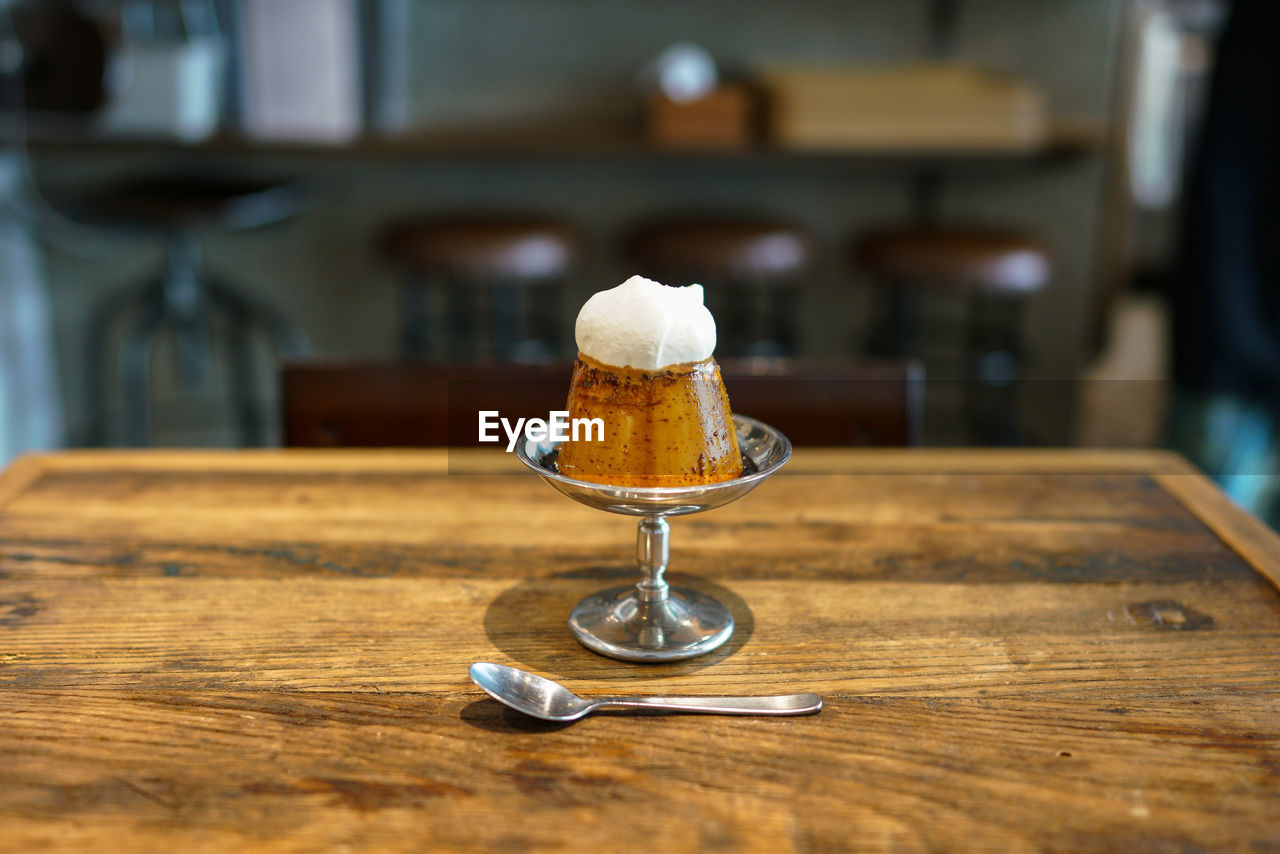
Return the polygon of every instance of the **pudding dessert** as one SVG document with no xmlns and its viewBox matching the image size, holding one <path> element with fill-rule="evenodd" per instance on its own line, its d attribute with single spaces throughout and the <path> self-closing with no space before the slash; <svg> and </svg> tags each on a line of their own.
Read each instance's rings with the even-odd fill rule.
<svg viewBox="0 0 1280 854">
<path fill-rule="evenodd" d="M 594 432 L 568 440 L 560 448 L 557 465 L 561 474 L 575 479 L 612 485 L 644 487 L 700 485 L 733 479 L 744 471 L 726 390 L 712 355 L 717 337 L 713 317 L 703 304 L 702 286 L 668 287 L 636 275 L 617 287 L 593 295 L 581 309 L 575 328 L 578 354 L 567 404 L 569 419 L 601 419 L 604 437 Z"/>
</svg>

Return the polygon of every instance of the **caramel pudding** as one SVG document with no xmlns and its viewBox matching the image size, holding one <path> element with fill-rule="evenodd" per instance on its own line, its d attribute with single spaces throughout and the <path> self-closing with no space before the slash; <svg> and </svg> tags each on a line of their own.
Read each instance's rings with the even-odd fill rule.
<svg viewBox="0 0 1280 854">
<path fill-rule="evenodd" d="M 702 287 L 673 288 L 636 276 L 616 288 L 595 294 L 581 309 L 575 330 L 579 351 L 566 408 L 570 419 L 601 419 L 604 436 L 572 439 L 561 446 L 557 462 L 559 473 L 575 479 L 620 486 L 652 487 L 700 485 L 734 479 L 744 471 L 727 394 L 712 352 L 715 344 L 715 323 L 702 301 Z"/>
<path fill-rule="evenodd" d="M 606 365 L 580 353 L 575 365 L 567 407 L 570 418 L 600 418 L 604 423 L 603 441 L 570 441 L 561 446 L 557 467 L 562 474 L 579 480 L 625 486 L 678 486 L 697 485 L 732 479 L 741 475 L 743 467 L 732 422 L 730 406 L 717 364 L 710 358 L 699 362 L 673 365 L 656 372 Z"/>
</svg>

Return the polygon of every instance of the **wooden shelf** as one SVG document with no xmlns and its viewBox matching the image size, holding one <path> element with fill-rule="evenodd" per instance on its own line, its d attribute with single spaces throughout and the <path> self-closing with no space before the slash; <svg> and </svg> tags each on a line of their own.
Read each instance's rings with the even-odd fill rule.
<svg viewBox="0 0 1280 854">
<path fill-rule="evenodd" d="M 220 135 L 194 144 L 171 138 L 106 136 L 88 127 L 32 128 L 27 137 L 29 147 L 38 154 L 67 152 L 271 156 L 287 156 L 388 159 L 499 157 L 504 158 L 544 157 L 553 158 L 640 157 L 680 159 L 740 159 L 763 158 L 812 159 L 859 159 L 905 161 L 999 161 L 1070 157 L 1096 153 L 1106 148 L 1106 130 L 1100 123 L 1074 122 L 1057 124 L 1041 146 L 1012 149 L 889 149 L 883 148 L 785 149 L 765 144 L 737 149 L 665 148 L 653 146 L 632 131 L 596 126 L 566 126 L 555 129 L 432 130 L 397 136 L 370 136 L 340 143 L 264 141 L 233 134 Z M 13 145 L 22 139 L 12 122 L 0 121 L 0 142 Z"/>
</svg>

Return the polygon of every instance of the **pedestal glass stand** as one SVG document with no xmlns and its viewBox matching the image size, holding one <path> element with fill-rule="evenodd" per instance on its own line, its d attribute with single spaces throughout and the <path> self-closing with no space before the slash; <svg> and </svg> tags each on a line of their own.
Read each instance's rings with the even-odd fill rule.
<svg viewBox="0 0 1280 854">
<path fill-rule="evenodd" d="M 720 647 L 731 636 L 735 621 L 727 608 L 716 599 L 686 588 L 671 587 L 664 578 L 669 556 L 669 517 L 706 511 L 738 499 L 779 469 L 791 455 L 791 443 L 776 429 L 750 418 L 734 415 L 734 425 L 744 464 L 744 474 L 732 480 L 698 486 L 638 488 L 591 483 L 561 476 L 554 465 L 558 449 L 556 443 L 524 441 L 516 446 L 519 459 L 560 492 L 588 506 L 609 512 L 638 517 L 637 562 L 643 577 L 636 585 L 611 588 L 584 598 L 573 610 L 568 623 L 574 634 L 585 647 L 604 655 L 629 661 L 662 662 L 691 658 Z"/>
</svg>

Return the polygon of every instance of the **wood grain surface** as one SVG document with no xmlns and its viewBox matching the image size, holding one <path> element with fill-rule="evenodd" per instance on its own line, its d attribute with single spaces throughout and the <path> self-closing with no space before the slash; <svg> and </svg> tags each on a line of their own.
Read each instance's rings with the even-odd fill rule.
<svg viewBox="0 0 1280 854">
<path fill-rule="evenodd" d="M 1159 453 L 813 451 L 800 451 L 783 472 L 734 505 L 672 522 L 672 578 L 720 597 L 739 623 L 727 647 L 689 663 L 653 666 L 604 660 L 575 644 L 564 620 L 582 595 L 633 579 L 634 522 L 572 504 L 499 452 L 77 452 L 19 460 L 0 479 L 0 851 L 476 851 L 637 850 L 656 851 L 1264 851 L 1280 849 L 1280 594 L 1280 540 L 1177 458 Z M 786 719 L 599 715 L 570 726 L 543 725 L 505 710 L 468 682 L 466 666 L 477 659 L 509 663 L 562 680 L 581 693 L 823 693 L 820 715 Z"/>
</svg>

